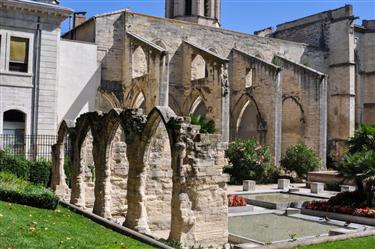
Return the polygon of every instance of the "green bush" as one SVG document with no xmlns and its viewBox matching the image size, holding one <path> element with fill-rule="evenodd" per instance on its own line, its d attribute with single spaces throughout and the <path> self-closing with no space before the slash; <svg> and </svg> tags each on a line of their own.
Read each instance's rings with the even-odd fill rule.
<svg viewBox="0 0 375 249">
<path fill-rule="evenodd" d="M 37 160 L 35 161 L 29 161 L 30 164 L 29 169 L 29 176 L 28 180 L 33 183 L 38 184 L 45 186 L 50 186 L 51 172 L 51 167 L 52 167 L 50 162 L 45 160 Z"/>
<path fill-rule="evenodd" d="M 57 206 L 59 201 L 57 196 L 50 190 L 40 185 L 35 185 L 29 182 L 19 178 L 12 174 L 7 172 L 0 172 L 0 200 L 20 204 L 41 208 L 48 209 L 55 209 Z"/>
<path fill-rule="evenodd" d="M 217 130 L 215 127 L 215 123 L 214 121 L 203 116 L 197 115 L 199 116 L 195 116 L 191 114 L 190 116 L 191 120 L 191 124 L 200 126 L 200 131 L 201 133 L 205 133 L 214 134 Z"/>
<path fill-rule="evenodd" d="M 29 175 L 29 162 L 22 156 L 17 156 L 11 155 L 7 153 L 4 151 L 0 151 L 0 171 L 5 171 L 10 172 L 14 174 L 18 177 L 25 179 L 27 179 Z"/>
<path fill-rule="evenodd" d="M 0 172 L 9 172 L 15 175 L 20 178 L 24 179 L 36 184 L 40 184 L 46 187 L 49 186 L 50 181 L 51 177 L 51 173 L 52 167 L 50 162 L 45 160 L 39 160 L 33 161 L 27 160 L 24 156 L 12 155 L 3 151 L 0 151 Z"/>
<path fill-rule="evenodd" d="M 307 173 L 315 170 L 319 169 L 321 163 L 319 158 L 313 150 L 302 144 L 298 144 L 289 147 L 286 152 L 280 163 L 283 168 L 287 170 L 296 172 L 297 176 L 302 178 L 306 177 Z"/>
<path fill-rule="evenodd" d="M 353 137 L 349 138 L 348 142 L 349 148 L 349 153 L 352 154 L 359 152 L 373 150 L 375 150 L 375 125 L 370 126 L 362 125 L 361 126 L 361 127 L 355 131 L 355 133 Z"/>
<path fill-rule="evenodd" d="M 228 159 L 231 165 L 225 168 L 225 173 L 229 173 L 231 177 L 231 183 L 236 184 L 242 184 L 242 180 L 254 180 L 259 183 L 267 183 L 274 182 L 277 177 L 276 170 L 272 163 L 272 159 L 271 155 L 267 146 L 258 145 L 255 139 L 248 139 L 246 140 L 238 140 L 230 144 L 228 149 L 225 154 Z"/>
</svg>

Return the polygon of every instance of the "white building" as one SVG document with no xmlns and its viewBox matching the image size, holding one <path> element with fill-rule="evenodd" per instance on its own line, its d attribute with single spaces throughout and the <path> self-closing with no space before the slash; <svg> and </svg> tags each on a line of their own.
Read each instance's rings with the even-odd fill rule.
<svg viewBox="0 0 375 249">
<path fill-rule="evenodd" d="M 87 101 L 89 94 L 95 94 L 100 77 L 96 59 L 96 44 L 62 40 L 60 27 L 62 22 L 71 14 L 72 10 L 58 5 L 57 1 L 47 0 L 40 1 L 24 0 L 0 0 L 0 135 L 56 135 L 56 130 L 62 118 L 75 119 L 80 112 L 84 112 L 95 109 L 93 105 Z M 93 91 L 87 90 L 87 88 L 93 89 Z"/>
</svg>

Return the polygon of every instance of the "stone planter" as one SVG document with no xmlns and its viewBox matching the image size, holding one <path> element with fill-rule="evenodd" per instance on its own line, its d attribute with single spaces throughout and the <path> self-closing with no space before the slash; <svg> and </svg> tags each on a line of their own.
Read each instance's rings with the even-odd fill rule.
<svg viewBox="0 0 375 249">
<path fill-rule="evenodd" d="M 374 218 L 370 218 L 345 214 L 329 212 L 316 210 L 306 209 L 302 208 L 301 210 L 301 214 L 322 217 L 327 217 L 331 219 L 344 221 L 361 224 L 373 226 L 375 226 L 375 220 Z"/>
</svg>

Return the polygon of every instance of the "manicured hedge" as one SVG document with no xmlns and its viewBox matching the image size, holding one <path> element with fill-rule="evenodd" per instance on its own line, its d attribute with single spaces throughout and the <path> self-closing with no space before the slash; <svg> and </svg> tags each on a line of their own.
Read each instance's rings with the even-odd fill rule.
<svg viewBox="0 0 375 249">
<path fill-rule="evenodd" d="M 7 172 L 0 172 L 0 200 L 8 202 L 16 203 L 45 209 L 54 209 L 57 207 L 59 200 L 57 196 L 50 190 L 40 185 L 35 185 L 29 182 L 19 178 L 12 174 Z"/>
<path fill-rule="evenodd" d="M 45 160 L 40 160 L 32 161 L 28 160 L 23 156 L 19 156 L 11 155 L 3 151 L 0 151 L 0 171 L 3 172 L 5 171 L 13 174 L 20 178 L 27 180 L 33 183 L 42 185 L 46 187 L 49 186 L 50 181 L 51 177 L 51 171 L 52 167 L 50 162 Z"/>
</svg>

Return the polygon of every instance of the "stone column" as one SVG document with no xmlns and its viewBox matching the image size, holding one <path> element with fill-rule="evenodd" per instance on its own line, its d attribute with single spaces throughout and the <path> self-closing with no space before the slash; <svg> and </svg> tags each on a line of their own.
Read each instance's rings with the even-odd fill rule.
<svg viewBox="0 0 375 249">
<path fill-rule="evenodd" d="M 69 188 L 66 183 L 66 177 L 64 171 L 64 147 L 63 145 L 58 143 L 52 146 L 52 171 L 51 188 L 60 199 L 66 199 L 69 192 Z"/>
<path fill-rule="evenodd" d="M 321 165 L 321 169 L 326 169 L 327 147 L 327 113 L 328 109 L 327 102 L 327 76 L 325 76 L 320 79 L 320 147 L 319 145 L 320 153 Z"/>
<path fill-rule="evenodd" d="M 222 142 L 228 143 L 229 142 L 230 120 L 230 89 L 229 84 L 230 84 L 228 76 L 228 63 L 223 63 L 221 69 L 221 73 L 220 77 L 222 90 L 221 93 L 221 124 Z"/>
<path fill-rule="evenodd" d="M 274 162 L 276 166 L 279 166 L 281 158 L 282 136 L 282 90 L 281 81 L 282 83 L 281 74 L 281 70 L 279 69 L 275 72 L 274 76 L 275 96 L 275 127 L 274 139 L 275 139 L 274 151 L 275 155 Z"/>
<path fill-rule="evenodd" d="M 162 106 L 168 106 L 169 100 L 168 101 L 169 95 L 169 56 L 167 52 L 166 52 L 161 55 L 162 59 L 161 60 L 161 74 L 159 88 L 159 101 L 160 99 L 159 105 Z"/>
<path fill-rule="evenodd" d="M 75 205 L 79 207 L 85 208 L 85 197 L 84 190 L 85 192 L 84 173 L 84 169 L 82 164 L 81 166 L 81 146 L 83 145 L 81 144 L 76 133 L 73 137 L 71 133 L 70 139 L 73 141 L 72 152 L 71 150 L 72 156 L 72 168 L 73 170 L 72 175 L 72 179 L 71 194 L 70 203 Z M 78 135 L 82 136 L 82 134 Z"/>
</svg>

